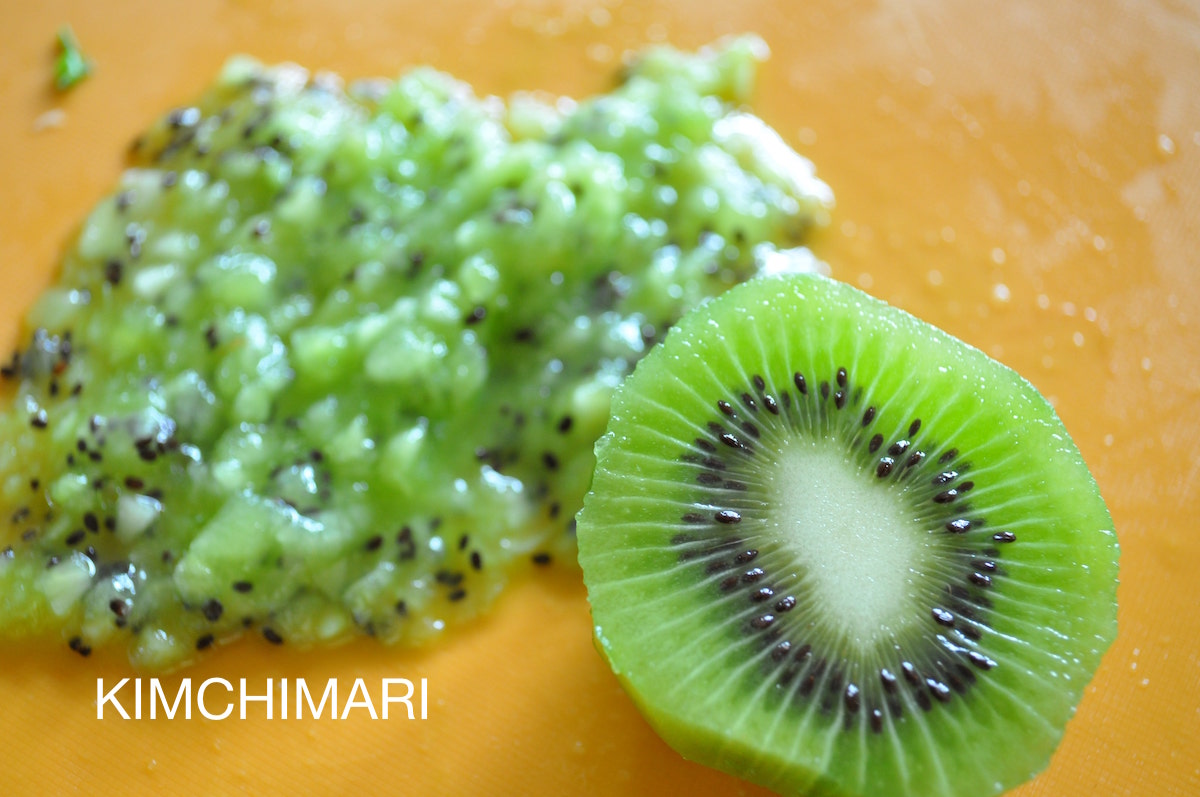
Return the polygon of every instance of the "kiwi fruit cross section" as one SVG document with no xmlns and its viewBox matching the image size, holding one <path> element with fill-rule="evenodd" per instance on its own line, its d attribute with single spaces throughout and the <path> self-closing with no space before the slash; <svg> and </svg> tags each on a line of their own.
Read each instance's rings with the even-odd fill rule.
<svg viewBox="0 0 1200 797">
<path fill-rule="evenodd" d="M 1117 542 L 1098 489 L 1052 408 L 1027 381 L 977 350 L 844 284 L 814 274 L 753 279 L 689 314 L 616 393 L 609 430 L 597 445 L 598 467 L 578 525 L 579 551 L 600 649 L 653 726 L 684 755 L 786 793 L 813 795 L 993 795 L 1043 769 L 1116 627 Z"/>
</svg>

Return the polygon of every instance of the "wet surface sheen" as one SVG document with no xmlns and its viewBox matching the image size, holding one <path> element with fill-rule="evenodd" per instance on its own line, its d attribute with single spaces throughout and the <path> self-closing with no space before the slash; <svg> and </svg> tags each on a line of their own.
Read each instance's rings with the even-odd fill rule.
<svg viewBox="0 0 1200 797">
<path fill-rule="evenodd" d="M 158 114 L 196 94 L 234 51 L 335 70 L 348 76 L 395 75 L 416 62 L 431 62 L 493 93 L 531 87 L 578 96 L 603 89 L 622 51 L 660 38 L 690 48 L 728 32 L 758 30 L 774 49 L 752 107 L 815 163 L 838 197 L 832 227 L 812 242 L 835 274 L 972 342 L 1025 375 L 1055 403 L 1107 497 L 1122 544 L 1121 631 L 1046 774 L 1016 793 L 1028 797 L 1134 794 L 1190 795 L 1200 790 L 1196 637 L 1200 545 L 1190 535 L 1197 509 L 1200 336 L 1194 331 L 1200 284 L 1193 276 L 1200 166 L 1200 121 L 1192 90 L 1200 62 L 1195 12 L 1163 3 L 1003 3 L 986 9 L 948 2 L 752 3 L 710 11 L 689 3 L 463 3 L 447 15 L 434 4 L 371 2 L 351 11 L 336 3 L 268 4 L 198 0 L 167 14 L 159 3 L 127 3 L 118 8 L 67 1 L 15 11 L 0 31 L 0 260 L 4 278 L 2 351 L 16 342 L 16 318 L 49 280 L 59 252 L 86 212 L 114 184 L 130 140 Z M 575 574 L 556 572 L 508 597 L 490 617 L 435 652 L 404 655 L 367 643 L 305 656 L 273 657 L 266 642 L 218 650 L 192 677 L 332 677 L 429 677 L 432 719 L 424 723 L 96 722 L 95 677 L 128 674 L 119 661 L 48 650 L 4 651 L 0 717 L 8 728 L 6 782 L 12 793 L 119 784 L 130 795 L 205 783 L 205 790 L 337 788 L 449 793 L 613 794 L 730 793 L 741 784 L 681 761 L 660 743 L 627 701 L 590 644 L 586 604 Z M 97 71 L 61 102 L 49 90 L 54 31 L 69 21 Z M 33 132 L 47 110 L 64 110 L 64 126 Z"/>
</svg>

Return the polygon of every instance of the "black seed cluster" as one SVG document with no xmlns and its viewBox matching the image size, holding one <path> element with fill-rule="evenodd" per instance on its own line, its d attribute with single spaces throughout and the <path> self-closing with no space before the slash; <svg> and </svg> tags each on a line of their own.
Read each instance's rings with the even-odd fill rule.
<svg viewBox="0 0 1200 797">
<path fill-rule="evenodd" d="M 859 715 L 874 732 L 882 732 L 886 718 L 899 719 L 909 705 L 926 712 L 967 692 L 982 673 L 997 666 L 981 647 L 992 603 L 987 595 L 1003 572 L 996 543 L 1012 543 L 1017 537 L 1007 530 L 975 534 L 987 524 L 967 499 L 977 485 L 964 476 L 972 467 L 957 449 L 924 438 L 921 418 L 907 420 L 899 437 L 874 430 L 887 415 L 886 409 L 872 404 L 861 408 L 862 390 L 854 386 L 848 368 L 840 367 L 827 380 L 817 379 L 815 393 L 809 377 L 797 371 L 789 376 L 787 389 L 774 393 L 761 375 L 752 375 L 747 389 L 734 389 L 714 402 L 714 416 L 679 459 L 695 467 L 696 507 L 679 515 L 682 523 L 697 530 L 674 536 L 680 561 L 694 563 L 718 595 L 746 595 L 738 612 L 745 617 L 743 631 L 771 651 L 763 674 L 772 680 L 781 698 L 792 702 L 812 700 L 827 714 L 841 707 L 846 729 L 856 727 Z M 790 626 L 786 617 L 797 607 L 798 597 L 781 584 L 791 575 L 768 571 L 747 527 L 761 512 L 761 504 L 746 504 L 740 494 L 748 488 L 742 473 L 749 458 L 761 455 L 762 423 L 769 423 L 791 435 L 834 420 L 856 407 L 851 421 L 840 425 L 850 448 L 867 458 L 874 478 L 904 484 L 905 495 L 934 519 L 932 528 L 943 530 L 951 556 L 962 563 L 961 576 L 944 585 L 941 601 L 929 607 L 929 632 L 912 650 L 897 651 L 895 663 L 867 678 L 854 663 L 822 649 L 820 641 L 805 638 L 805 629 Z"/>
</svg>

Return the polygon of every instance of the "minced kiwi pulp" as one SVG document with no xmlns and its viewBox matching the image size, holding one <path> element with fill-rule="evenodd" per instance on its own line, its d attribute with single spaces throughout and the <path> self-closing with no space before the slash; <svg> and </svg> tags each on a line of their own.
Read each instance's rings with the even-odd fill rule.
<svg viewBox="0 0 1200 797">
<path fill-rule="evenodd" d="M 591 478 L 594 440 L 604 431 L 612 388 L 686 310 L 780 261 L 773 253 L 796 244 L 832 201 L 808 164 L 758 119 L 738 109 L 750 90 L 762 43 L 744 37 L 694 55 L 656 48 L 637 57 L 613 92 L 581 102 L 518 96 L 506 104 L 429 69 L 345 87 L 334 77 L 234 58 L 196 104 L 170 112 L 139 139 L 118 188 L 87 218 L 54 283 L 30 310 L 18 350 L 3 370 L 16 389 L 0 418 L 0 489 L 7 512 L 0 531 L 0 637 L 56 634 L 79 653 L 122 640 L 138 666 L 171 667 L 251 629 L 275 644 L 308 645 L 365 633 L 390 642 L 418 643 L 486 607 L 515 571 L 573 555 L 573 519 Z"/>
</svg>

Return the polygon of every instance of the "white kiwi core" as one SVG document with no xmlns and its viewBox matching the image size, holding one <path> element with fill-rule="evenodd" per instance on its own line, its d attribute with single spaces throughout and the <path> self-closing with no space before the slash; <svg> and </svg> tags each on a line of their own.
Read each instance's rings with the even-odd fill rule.
<svg viewBox="0 0 1200 797">
<path fill-rule="evenodd" d="M 766 532 L 794 558 L 796 587 L 810 596 L 816 610 L 812 616 L 828 619 L 828 630 L 849 646 L 866 651 L 897 635 L 919 617 L 928 570 L 935 558 L 935 536 L 924 530 L 914 512 L 891 481 L 881 483 L 872 472 L 850 459 L 840 439 L 792 439 L 785 442 L 769 478 L 771 496 Z"/>
</svg>

